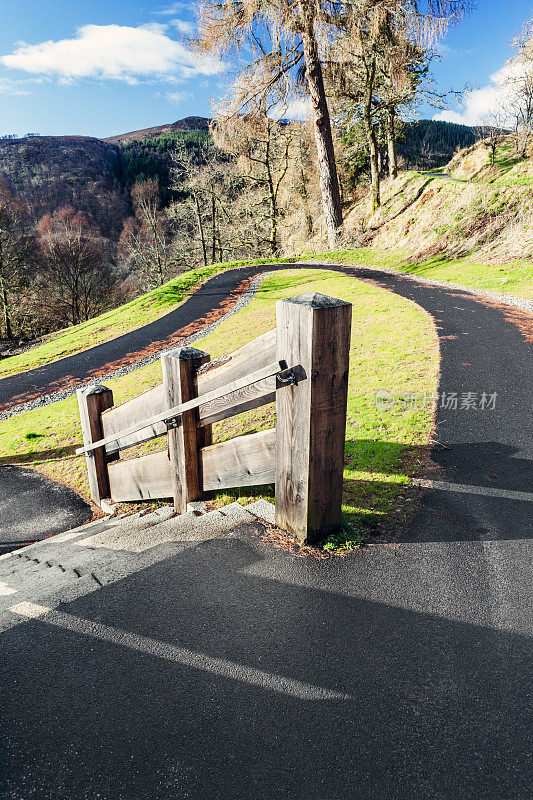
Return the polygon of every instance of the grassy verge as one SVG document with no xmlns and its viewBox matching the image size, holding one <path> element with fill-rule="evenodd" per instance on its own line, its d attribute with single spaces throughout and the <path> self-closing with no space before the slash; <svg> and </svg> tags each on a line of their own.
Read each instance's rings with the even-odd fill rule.
<svg viewBox="0 0 533 800">
<path fill-rule="evenodd" d="M 489 290 L 533 300 L 533 263 L 529 261 L 522 261 L 501 265 L 477 264 L 466 259 L 450 260 L 441 256 L 419 261 L 413 260 L 407 255 L 399 251 L 394 251 L 387 253 L 367 248 L 354 249 L 322 253 L 312 256 L 312 260 L 335 261 L 350 264 L 354 263 L 366 266 L 391 268 L 402 272 L 436 280 L 454 282 L 475 289 Z"/>
<path fill-rule="evenodd" d="M 380 289 L 325 270 L 288 270 L 274 274 L 265 281 L 250 305 L 195 345 L 211 353 L 213 358 L 233 350 L 275 325 L 275 301 L 281 298 L 315 290 L 353 302 L 353 319 L 343 501 L 344 521 L 343 530 L 324 544 L 326 549 L 344 552 L 357 546 L 364 537 L 377 530 L 395 530 L 411 513 L 413 494 L 410 477 L 416 474 L 424 460 L 433 422 L 432 408 L 426 404 L 397 404 L 388 411 L 379 411 L 374 400 L 376 391 L 383 388 L 396 395 L 431 394 L 436 390 L 438 367 L 438 344 L 432 321 L 421 309 L 409 301 Z M 0 462 L 28 466 L 70 486 L 87 497 L 88 490 L 84 459 L 74 455 L 80 436 L 76 398 L 70 399 L 0 421 Z M 214 441 L 221 441 L 242 433 L 256 431 L 273 426 L 274 406 L 266 406 L 214 425 Z M 108 383 L 114 392 L 115 402 L 122 402 L 161 381 L 160 365 L 156 363 Z M 232 491 L 212 497 L 215 506 L 234 499 L 247 503 L 250 497 L 272 497 L 272 487 L 257 487 L 249 491 Z M 162 439 L 135 449 L 138 454 L 164 446 Z M 123 457 L 134 455 L 130 449 Z"/>
<path fill-rule="evenodd" d="M 188 271 L 180 275 L 156 289 L 117 308 L 106 312 L 88 321 L 58 332 L 45 342 L 19 355 L 8 357 L 0 361 L 0 378 L 21 373 L 101 344 L 152 322 L 179 306 L 206 280 L 223 271 L 237 267 L 261 262 L 261 260 L 220 263 Z"/>
</svg>

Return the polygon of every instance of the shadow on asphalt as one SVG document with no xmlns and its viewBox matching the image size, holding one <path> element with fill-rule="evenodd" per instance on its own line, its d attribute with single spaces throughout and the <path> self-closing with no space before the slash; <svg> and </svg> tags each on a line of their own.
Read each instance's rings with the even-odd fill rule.
<svg viewBox="0 0 533 800">
<path fill-rule="evenodd" d="M 60 608 L 58 616 L 88 620 L 85 634 L 66 630 L 44 620 L 31 621 L 3 634 L 3 680 L 12 691 L 3 693 L 3 766 L 5 797 L 14 800 L 36 796 L 43 800 L 66 798 L 121 800 L 177 798 L 244 800 L 366 800 L 370 798 L 509 799 L 528 797 L 525 764 L 528 736 L 524 705 L 530 683 L 527 661 L 530 651 L 526 637 L 477 625 L 358 598 L 357 574 L 369 566 L 363 562 L 312 562 L 275 556 L 267 577 L 251 573 L 269 560 L 257 547 L 232 537 L 198 546 Z M 282 677 L 346 695 L 347 699 L 298 699 L 283 690 Z M 179 662 L 182 648 L 206 657 L 205 667 L 192 668 Z M 398 573 L 400 593 L 411 591 L 414 568 L 407 563 Z M 213 674 L 209 658 L 238 666 L 232 678 Z M 247 679 L 249 667 L 270 675 L 271 684 L 260 688 Z M 103 641 L 100 634 L 108 625 L 125 632 L 124 643 Z"/>
</svg>

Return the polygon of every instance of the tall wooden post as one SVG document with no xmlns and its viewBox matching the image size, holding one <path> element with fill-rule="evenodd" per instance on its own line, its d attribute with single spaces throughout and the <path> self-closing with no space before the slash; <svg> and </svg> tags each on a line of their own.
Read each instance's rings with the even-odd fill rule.
<svg viewBox="0 0 533 800">
<path fill-rule="evenodd" d="M 101 412 L 113 406 L 113 392 L 103 385 L 94 385 L 77 391 L 78 402 L 84 446 L 89 445 L 103 438 L 103 433 L 101 421 Z M 90 491 L 93 502 L 100 506 L 101 500 L 110 496 L 107 462 L 118 458 L 118 453 L 106 457 L 105 447 L 100 447 L 86 454 L 86 460 Z"/>
<path fill-rule="evenodd" d="M 302 543 L 317 541 L 340 525 L 341 515 L 351 320 L 352 305 L 314 292 L 276 302 L 277 331 L 277 357 L 291 367 L 301 366 L 306 377 L 293 385 L 278 384 L 276 392 L 276 525 L 292 534 Z"/>
<path fill-rule="evenodd" d="M 188 502 L 200 499 L 203 493 L 202 484 L 200 448 L 211 443 L 211 426 L 198 427 L 198 407 L 182 414 L 176 421 L 176 427 L 170 427 L 168 434 L 168 451 L 170 460 L 175 513 L 181 514 L 186 512 Z M 210 360 L 209 354 L 191 347 L 184 347 L 169 351 L 161 355 L 163 379 L 168 407 L 173 407 L 197 397 L 196 373 L 199 367 Z"/>
</svg>

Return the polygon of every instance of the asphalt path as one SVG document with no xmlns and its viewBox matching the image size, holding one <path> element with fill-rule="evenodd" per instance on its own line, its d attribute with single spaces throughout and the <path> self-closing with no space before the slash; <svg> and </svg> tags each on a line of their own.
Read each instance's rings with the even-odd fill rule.
<svg viewBox="0 0 533 800">
<path fill-rule="evenodd" d="M 475 396 L 477 408 L 439 407 L 433 459 L 438 467 L 436 487 L 425 492 L 418 515 L 397 542 L 384 540 L 345 559 L 313 561 L 274 551 L 258 541 L 258 526 L 242 527 L 226 538 L 191 547 L 176 556 L 62 606 L 51 620 L 30 620 L 2 634 L 2 702 L 0 771 L 4 777 L 2 800 L 126 799 L 339 800 L 398 798 L 429 800 L 525 800 L 531 796 L 531 536 L 533 528 L 532 344 L 507 312 L 464 292 L 373 270 L 345 267 L 341 271 L 356 278 L 370 278 L 423 306 L 436 320 L 442 356 L 440 393 Z M 491 400 L 480 410 L 483 392 Z"/>
<path fill-rule="evenodd" d="M 423 172 L 422 175 L 425 176 L 429 176 L 434 178 L 438 178 L 460 183 L 467 183 L 470 181 L 463 179 L 459 179 L 452 176 L 448 174 L 444 173 Z"/>
<path fill-rule="evenodd" d="M 12 465 L 0 465 L 0 554 L 60 532 L 79 526 L 91 518 L 93 513 L 89 504 L 73 491 L 64 485 L 54 482 L 34 470 Z"/>
</svg>

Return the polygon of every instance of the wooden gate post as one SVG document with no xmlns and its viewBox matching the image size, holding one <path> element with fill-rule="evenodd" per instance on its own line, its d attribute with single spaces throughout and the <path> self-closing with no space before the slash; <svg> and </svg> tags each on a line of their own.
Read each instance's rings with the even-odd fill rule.
<svg viewBox="0 0 533 800">
<path fill-rule="evenodd" d="M 176 427 L 170 427 L 168 433 L 168 449 L 171 466 L 171 474 L 175 512 L 181 514 L 187 512 L 187 503 L 201 498 L 203 494 L 201 468 L 200 449 L 211 443 L 211 426 L 198 427 L 198 407 L 182 414 L 177 421 Z M 197 397 L 196 373 L 199 367 L 210 360 L 209 354 L 192 347 L 183 347 L 163 353 L 161 357 L 164 386 L 168 407 L 174 407 Z"/>
<path fill-rule="evenodd" d="M 113 406 L 113 392 L 103 385 L 94 385 L 77 391 L 78 402 L 84 447 L 103 438 L 103 433 L 101 421 L 101 412 Z M 105 451 L 105 447 L 100 447 L 85 454 L 91 498 L 95 504 L 101 505 L 101 500 L 110 496 L 107 462 L 118 458 L 118 453 L 107 457 Z"/>
<path fill-rule="evenodd" d="M 317 293 L 310 293 L 276 302 L 277 333 L 277 357 L 291 367 L 301 366 L 307 377 L 294 385 L 283 385 L 278 381 L 276 392 L 276 480 L 275 513 L 276 525 L 292 534 L 302 543 L 317 541 L 340 525 L 341 515 L 351 320 L 352 307 L 350 303 Z"/>
</svg>

